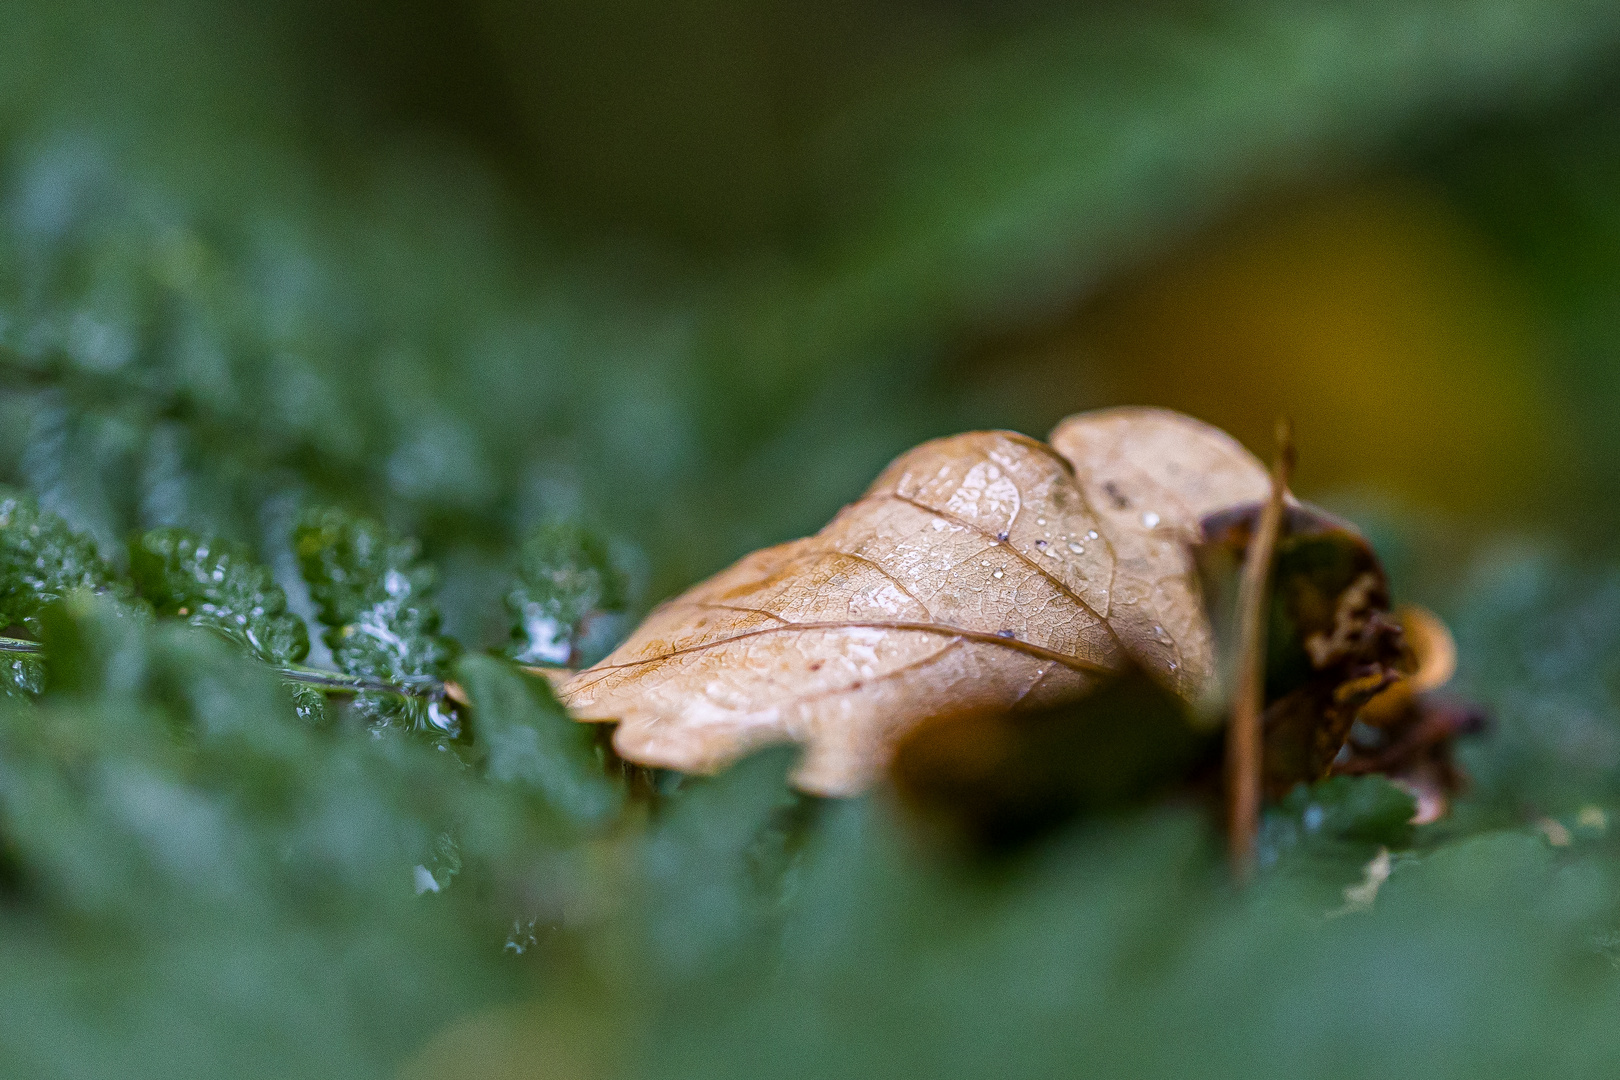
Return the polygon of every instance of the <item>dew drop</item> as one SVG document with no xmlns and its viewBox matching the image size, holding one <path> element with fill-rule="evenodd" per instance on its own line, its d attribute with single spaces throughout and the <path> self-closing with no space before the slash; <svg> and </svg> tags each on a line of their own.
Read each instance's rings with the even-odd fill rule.
<svg viewBox="0 0 1620 1080">
<path fill-rule="evenodd" d="M 993 572 L 992 577 L 996 579 L 1001 579 L 1003 576 L 1003 570 L 998 569 Z"/>
<path fill-rule="evenodd" d="M 1092 540 L 1098 539 L 1099 535 L 1096 530 L 1091 530 L 1086 533 L 1086 538 Z"/>
<path fill-rule="evenodd" d="M 1042 518 L 1037 518 L 1037 524 L 1041 526 L 1045 526 L 1047 524 L 1046 519 Z"/>
<path fill-rule="evenodd" d="M 1082 544 L 1072 542 L 1067 545 L 1071 551 L 1077 554 L 1083 554 L 1085 549 Z"/>
<path fill-rule="evenodd" d="M 1156 527 L 1160 521 L 1160 517 L 1157 513 L 1149 511 L 1142 514 L 1142 521 L 1144 526 L 1150 529 Z"/>
</svg>

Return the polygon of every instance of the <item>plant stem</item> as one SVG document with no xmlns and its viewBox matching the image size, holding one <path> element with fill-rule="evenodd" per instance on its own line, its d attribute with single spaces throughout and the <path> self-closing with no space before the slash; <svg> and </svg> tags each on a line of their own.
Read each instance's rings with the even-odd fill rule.
<svg viewBox="0 0 1620 1080">
<path fill-rule="evenodd" d="M 406 696 L 433 698 L 444 696 L 446 684 L 428 677 L 407 683 L 394 683 L 383 680 L 300 666 L 287 666 L 273 669 L 284 679 L 313 686 L 335 693 L 382 692 Z"/>
<path fill-rule="evenodd" d="M 1264 708 L 1267 617 L 1271 571 L 1294 460 L 1291 424 L 1282 419 L 1277 425 L 1277 453 L 1272 466 L 1270 494 L 1245 552 L 1238 602 L 1239 663 L 1227 738 L 1226 769 L 1229 855 L 1234 875 L 1245 881 L 1253 871 L 1261 794 L 1262 719 Z"/>
<path fill-rule="evenodd" d="M 331 693 L 381 692 L 410 697 L 437 698 L 448 696 L 455 698 L 454 684 L 449 684 L 427 677 L 407 683 L 399 683 L 297 665 L 272 668 L 284 679 L 317 687 Z M 0 636 L 0 653 L 40 655 L 44 650 L 40 643 L 23 639 Z"/>
</svg>

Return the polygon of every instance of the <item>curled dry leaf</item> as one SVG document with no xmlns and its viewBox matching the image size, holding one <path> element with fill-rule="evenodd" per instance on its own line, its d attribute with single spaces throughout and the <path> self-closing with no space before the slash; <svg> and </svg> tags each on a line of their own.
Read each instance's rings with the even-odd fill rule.
<svg viewBox="0 0 1620 1080">
<path fill-rule="evenodd" d="M 901 737 L 925 723 L 955 717 L 1033 711 L 1081 698 L 1128 670 L 1137 670 L 1189 705 L 1206 694 L 1216 677 L 1215 645 L 1192 551 L 1210 514 L 1265 498 L 1269 485 L 1265 468 L 1228 435 L 1190 418 L 1164 410 L 1124 409 L 1074 416 L 1057 427 L 1051 446 L 1012 432 L 977 432 L 929 442 L 895 460 L 863 496 L 814 536 L 755 553 L 656 610 L 615 653 L 565 684 L 562 699 L 582 720 L 618 721 L 614 748 L 630 762 L 696 772 L 713 771 L 762 744 L 793 740 L 807 749 L 795 783 L 816 794 L 851 794 L 885 770 Z"/>
<path fill-rule="evenodd" d="M 1360 719 L 1373 727 L 1385 728 L 1393 725 L 1413 706 L 1417 697 L 1442 688 L 1455 673 L 1457 661 L 1456 645 L 1448 629 L 1438 616 L 1420 607 L 1404 604 L 1395 614 L 1402 627 L 1411 673 L 1393 684 L 1373 698 L 1362 711 Z"/>
<path fill-rule="evenodd" d="M 1434 694 L 1449 681 L 1456 668 L 1456 645 L 1442 620 L 1424 609 L 1405 605 L 1396 612 L 1403 629 L 1409 674 L 1382 691 L 1361 709 L 1334 770 L 1347 775 L 1382 773 L 1413 795 L 1418 807 L 1413 824 L 1427 824 L 1445 815 L 1452 797 L 1465 788 L 1468 779 L 1453 755 L 1457 738 L 1480 732 L 1487 720 L 1478 708 Z"/>
<path fill-rule="evenodd" d="M 1268 620 L 1261 782 L 1267 795 L 1281 797 L 1296 781 L 1322 779 L 1334 764 L 1358 715 L 1375 697 L 1400 680 L 1413 660 L 1403 645 L 1402 625 L 1390 614 L 1386 576 L 1368 542 L 1349 525 L 1309 505 L 1295 503 L 1286 507 L 1275 549 Z M 1207 568 L 1222 556 L 1239 560 L 1259 519 L 1259 507 L 1244 505 L 1210 514 L 1203 521 L 1203 543 L 1198 553 Z"/>
</svg>

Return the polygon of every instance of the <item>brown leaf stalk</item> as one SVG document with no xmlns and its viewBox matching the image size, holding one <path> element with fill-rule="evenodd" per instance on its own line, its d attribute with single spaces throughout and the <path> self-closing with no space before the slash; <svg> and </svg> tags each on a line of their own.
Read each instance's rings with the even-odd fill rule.
<svg viewBox="0 0 1620 1080">
<path fill-rule="evenodd" d="M 1280 419 L 1277 428 L 1277 452 L 1271 472 L 1270 494 L 1244 556 L 1238 603 L 1238 662 L 1227 740 L 1226 768 L 1229 857 L 1235 875 L 1242 881 L 1252 874 L 1260 809 L 1262 718 L 1264 708 L 1267 617 L 1271 571 L 1295 458 L 1290 422 Z"/>
</svg>

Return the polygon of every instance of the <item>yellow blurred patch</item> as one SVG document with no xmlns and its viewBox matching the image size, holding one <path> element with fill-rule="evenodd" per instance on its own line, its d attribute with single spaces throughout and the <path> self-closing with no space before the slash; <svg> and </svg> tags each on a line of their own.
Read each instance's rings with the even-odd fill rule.
<svg viewBox="0 0 1620 1080">
<path fill-rule="evenodd" d="M 1338 192 L 1252 214 L 1111 289 L 1084 309 L 1066 331 L 1040 349 L 1047 359 L 1090 368 L 1091 393 L 1109 401 L 1164 405 L 1190 413 L 1231 432 L 1265 456 L 1277 416 L 1293 418 L 1299 447 L 1298 489 L 1371 488 L 1403 495 L 1439 508 L 1465 512 L 1512 510 L 1532 501 L 1561 444 L 1540 373 L 1537 319 L 1532 305 L 1499 259 L 1443 202 L 1416 186 L 1392 185 Z"/>
<path fill-rule="evenodd" d="M 607 1053 L 614 1043 L 606 1037 L 601 1016 L 591 1014 L 579 1006 L 535 1001 L 498 1007 L 457 1020 L 436 1034 L 401 1070 L 397 1080 L 598 1080 L 617 1071 Z"/>
</svg>

